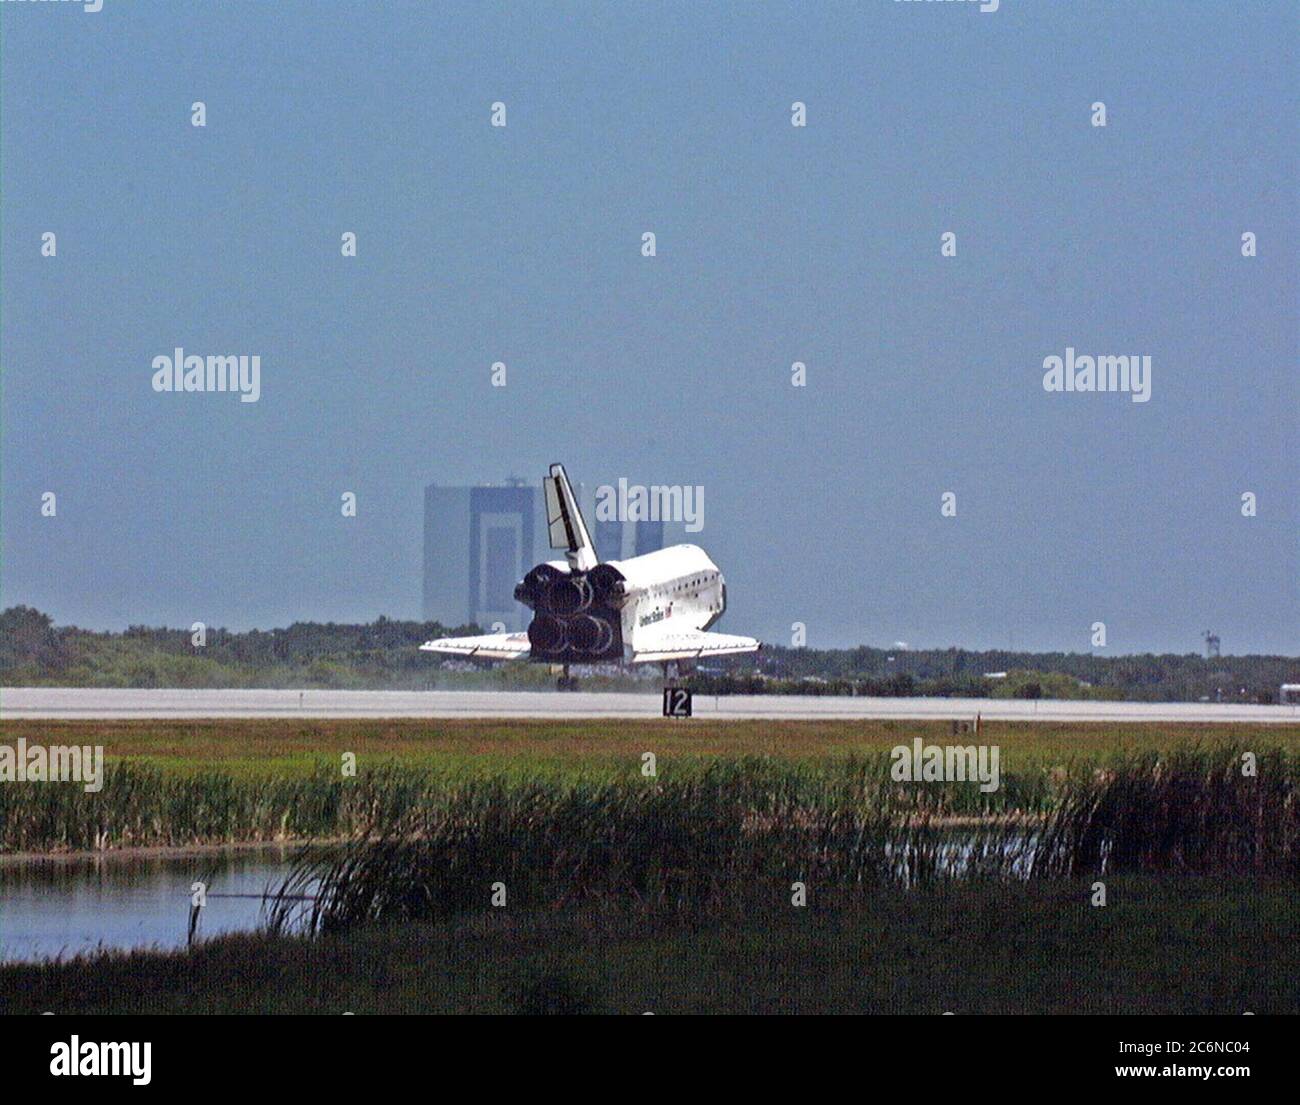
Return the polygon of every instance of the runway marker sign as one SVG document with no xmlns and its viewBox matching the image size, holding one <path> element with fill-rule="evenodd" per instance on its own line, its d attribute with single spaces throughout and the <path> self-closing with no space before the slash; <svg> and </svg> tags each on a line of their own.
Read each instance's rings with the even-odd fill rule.
<svg viewBox="0 0 1300 1105">
<path fill-rule="evenodd" d="M 663 717 L 668 718 L 692 718 L 692 691 L 686 688 L 666 687 L 663 692 Z"/>
</svg>

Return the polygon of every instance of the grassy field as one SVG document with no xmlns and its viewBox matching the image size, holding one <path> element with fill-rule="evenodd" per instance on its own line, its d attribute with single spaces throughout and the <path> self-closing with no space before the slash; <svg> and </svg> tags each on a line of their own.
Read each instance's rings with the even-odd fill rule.
<svg viewBox="0 0 1300 1105">
<path fill-rule="evenodd" d="M 874 892 L 832 902 L 814 895 L 806 908 L 777 906 L 699 921 L 649 921 L 631 913 L 530 914 L 503 909 L 443 923 L 376 926 L 315 940 L 254 935 L 218 938 L 188 953 L 115 955 L 60 963 L 0 966 L 0 1013 L 486 1013 L 515 1012 L 696 1013 L 1125 1014 L 1296 1013 L 1300 1008 L 1300 924 L 1294 884 L 1136 877 L 1111 880 L 1107 906 L 1091 907 L 1086 883 L 940 883 L 911 892 Z"/>
<path fill-rule="evenodd" d="M 281 930 L 216 939 L 183 953 L 110 954 L 67 962 L 0 966 L 0 1012 L 546 1012 L 1181 1013 L 1300 1012 L 1300 726 L 987 724 L 978 738 L 941 722 L 220 721 L 2 723 L 0 740 L 47 744 L 103 744 L 111 766 L 99 795 L 69 783 L 0 785 L 0 851 L 36 851 L 347 836 L 301 859 L 287 893 L 312 891 L 317 902 L 280 915 Z M 1001 788 L 988 796 L 969 783 L 895 783 L 887 751 L 918 738 L 929 744 L 991 744 L 1001 748 Z M 509 905 L 491 908 L 489 887 L 509 885 Z M 1106 881 L 1107 904 L 1089 903 L 1096 877 Z M 1256 753 L 1258 774 L 1242 773 L 1242 750 Z M 343 754 L 356 754 L 358 777 L 340 773 Z M 807 906 L 791 904 L 794 881 L 807 885 Z M 657 775 L 642 775 L 643 753 L 656 754 Z"/>
<path fill-rule="evenodd" d="M 883 752 L 919 737 L 928 743 L 976 744 L 972 733 L 953 738 L 949 724 L 941 721 L 864 721 L 472 720 L 221 720 L 177 721 L 0 721 L 0 742 L 102 745 L 109 763 L 127 760 L 174 775 L 217 770 L 234 778 L 303 776 L 340 767 L 342 753 L 355 753 L 359 768 L 393 765 L 435 770 L 448 775 L 616 778 L 639 773 L 643 752 L 655 752 L 661 773 L 680 767 L 693 769 L 710 760 L 762 755 L 808 766 L 843 760 L 855 754 Z M 1300 725 L 1139 724 L 990 722 L 983 725 L 978 742 L 1000 746 L 1002 771 L 1015 774 L 1082 762 L 1099 762 L 1119 752 L 1167 751 L 1183 747 L 1237 745 L 1254 750 L 1273 748 L 1300 750 Z"/>
<path fill-rule="evenodd" d="M 929 744 L 988 744 L 1000 749 L 1001 788 L 986 797 L 967 784 L 916 784 L 913 801 L 927 812 L 978 816 L 1050 809 L 1063 779 L 1083 777 L 1110 763 L 1145 755 L 1216 754 L 1230 748 L 1295 757 L 1300 750 L 1300 726 L 1047 724 L 989 723 L 979 733 L 953 736 L 948 722 L 719 721 L 299 720 L 245 720 L 66 722 L 8 721 L 0 724 L 0 741 L 48 745 L 103 745 L 108 766 L 102 792 L 87 795 L 76 783 L 0 785 L 0 852 L 34 852 L 303 839 L 347 835 L 376 812 L 390 813 L 436 801 L 438 796 L 474 783 L 558 788 L 606 784 L 644 789 L 643 756 L 651 751 L 660 785 L 690 781 L 715 768 L 744 763 L 775 785 L 854 787 L 858 803 L 899 805 L 900 789 L 887 785 L 888 750 L 919 738 Z M 355 777 L 343 773 L 345 755 L 355 756 Z"/>
</svg>

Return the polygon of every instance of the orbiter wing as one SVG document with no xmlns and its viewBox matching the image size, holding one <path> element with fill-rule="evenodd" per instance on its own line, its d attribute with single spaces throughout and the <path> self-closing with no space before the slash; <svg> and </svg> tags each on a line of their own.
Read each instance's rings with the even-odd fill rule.
<svg viewBox="0 0 1300 1105">
<path fill-rule="evenodd" d="M 632 662 L 655 662 L 753 652 L 761 647 L 760 642 L 754 638 L 699 630 L 654 627 L 637 631 Z"/>
<path fill-rule="evenodd" d="M 527 632 L 514 632 L 455 638 L 443 638 L 426 642 L 420 646 L 420 650 L 469 658 L 506 660 L 528 657 L 530 648 Z"/>
</svg>

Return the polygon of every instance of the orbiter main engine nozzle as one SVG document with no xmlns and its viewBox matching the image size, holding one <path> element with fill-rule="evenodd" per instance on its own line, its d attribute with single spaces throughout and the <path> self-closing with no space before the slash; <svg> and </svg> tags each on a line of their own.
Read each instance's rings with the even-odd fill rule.
<svg viewBox="0 0 1300 1105">
<path fill-rule="evenodd" d="M 563 616 L 579 613 L 587 609 L 592 604 L 593 594 L 591 585 L 585 576 L 577 574 L 552 580 L 547 590 L 546 607 L 552 613 Z"/>
<path fill-rule="evenodd" d="M 527 631 L 531 649 L 539 654 L 549 655 L 563 652 L 568 645 L 568 635 L 566 623 L 560 619 L 547 614 L 539 614 L 532 620 Z"/>
<path fill-rule="evenodd" d="M 585 614 L 571 620 L 568 627 L 568 640 L 571 647 L 579 653 L 602 654 L 613 644 L 614 630 L 610 622 L 604 618 Z"/>
</svg>

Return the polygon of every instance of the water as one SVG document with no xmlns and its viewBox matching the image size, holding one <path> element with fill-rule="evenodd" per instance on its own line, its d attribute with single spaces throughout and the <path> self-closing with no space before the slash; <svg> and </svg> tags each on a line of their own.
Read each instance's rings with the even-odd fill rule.
<svg viewBox="0 0 1300 1105">
<path fill-rule="evenodd" d="M 99 949 L 182 948 L 186 945 L 192 882 L 205 880 L 210 895 L 238 893 L 260 896 L 269 886 L 274 889 L 287 874 L 294 852 L 274 847 L 215 851 L 179 856 L 149 857 L 108 855 L 64 860 L 37 860 L 0 863 L 0 961 L 31 960 L 93 952 Z M 198 936 L 257 928 L 264 917 L 259 898 L 223 898 L 211 896 L 200 916 Z"/>
<path fill-rule="evenodd" d="M 298 851 L 270 846 L 256 849 L 213 850 L 178 856 L 142 856 L 126 853 L 62 860 L 52 859 L 0 862 L 0 961 L 37 960 L 107 949 L 122 950 L 141 948 L 173 949 L 186 947 L 192 883 L 204 880 L 209 896 L 198 926 L 198 937 L 258 928 L 265 919 L 261 894 L 282 884 Z M 888 868 L 901 886 L 913 886 L 923 879 L 981 873 L 1026 879 L 1036 834 L 997 832 L 987 839 L 977 832 L 937 832 L 936 838 L 884 844 Z M 250 897 L 225 898 L 222 894 L 244 894 Z"/>
<path fill-rule="evenodd" d="M 1035 847 L 1039 838 L 1038 833 L 997 831 L 987 834 L 976 832 L 946 832 L 939 830 L 926 839 L 902 843 L 885 843 L 883 850 L 892 876 L 904 887 L 911 887 L 928 878 L 959 878 L 971 875 L 982 875 L 1025 881 L 1032 875 Z"/>
</svg>

